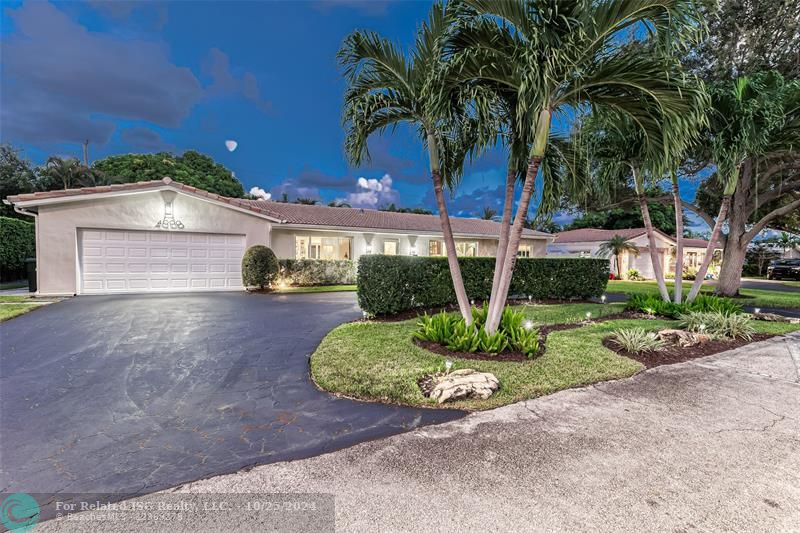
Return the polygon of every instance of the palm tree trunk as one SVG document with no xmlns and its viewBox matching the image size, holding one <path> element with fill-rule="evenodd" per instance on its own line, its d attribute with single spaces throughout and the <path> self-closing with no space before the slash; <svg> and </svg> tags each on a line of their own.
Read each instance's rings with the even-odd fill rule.
<svg viewBox="0 0 800 533">
<path fill-rule="evenodd" d="M 649 253 L 654 273 L 662 299 L 668 303 L 671 299 L 665 283 L 662 261 L 659 259 L 653 226 L 650 216 L 646 196 L 643 189 L 638 169 L 633 169 L 634 180 L 636 184 L 636 191 L 647 235 L 649 248 Z"/>
<path fill-rule="evenodd" d="M 439 170 L 439 158 L 437 141 L 434 134 L 429 134 L 428 139 L 430 163 L 434 189 L 448 262 L 454 289 L 460 312 L 467 325 L 472 324 L 472 315 L 471 308 L 464 284 L 459 265 L 453 233 L 445 200 L 443 186 L 443 180 Z"/>
<path fill-rule="evenodd" d="M 517 174 L 516 170 L 512 169 L 513 165 L 509 163 L 509 169 L 507 175 L 503 213 L 500 230 L 492 288 L 490 298 L 490 302 L 494 301 L 498 287 L 508 246 L 509 237 L 513 207 L 513 198 Z"/>
<path fill-rule="evenodd" d="M 720 206 L 720 210 L 713 229 L 710 240 L 707 246 L 705 256 L 698 270 L 691 289 L 686 299 L 686 303 L 692 302 L 696 297 L 699 292 L 711 261 L 712 261 L 715 247 L 715 243 L 719 238 L 722 226 L 727 217 L 728 212 L 731 200 L 731 194 L 724 195 Z"/>
<path fill-rule="evenodd" d="M 496 290 L 492 289 L 495 296 L 491 299 L 485 329 L 488 334 L 492 334 L 497 331 L 508 294 L 524 225 L 542 157 L 533 157 L 529 164 L 521 196 L 513 226 L 510 232 L 509 240 L 503 261 L 503 265 Z"/>
<path fill-rule="evenodd" d="M 616 255 L 617 273 L 617 277 L 618 279 L 622 279 L 621 274 L 621 255 L 622 254 L 618 253 L 614 255 Z"/>
<path fill-rule="evenodd" d="M 675 304 L 680 304 L 682 300 L 682 282 L 683 258 L 684 254 L 683 249 L 683 214 L 678 182 L 677 173 L 673 172 L 672 179 L 672 188 L 675 214 L 676 218 L 676 247 L 675 270 L 675 279 L 673 300 Z"/>
</svg>

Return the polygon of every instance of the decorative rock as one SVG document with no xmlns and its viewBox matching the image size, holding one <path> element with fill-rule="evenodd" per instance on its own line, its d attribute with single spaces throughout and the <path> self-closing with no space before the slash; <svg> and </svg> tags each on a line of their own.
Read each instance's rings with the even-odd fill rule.
<svg viewBox="0 0 800 533">
<path fill-rule="evenodd" d="M 659 331 L 658 336 L 662 341 L 673 343 L 681 347 L 691 347 L 709 342 L 711 339 L 710 335 L 696 333 L 677 329 L 669 329 L 665 330 Z"/>
<path fill-rule="evenodd" d="M 441 404 L 445 402 L 471 398 L 488 399 L 499 387 L 499 381 L 493 374 L 478 372 L 472 369 L 460 369 L 450 373 L 433 377 L 433 388 L 429 396 Z"/>
<path fill-rule="evenodd" d="M 793 318 L 775 314 L 771 313 L 753 313 L 752 315 L 754 319 L 758 320 L 774 322 L 783 322 L 787 323 L 796 324 L 800 323 L 800 318 Z"/>
</svg>

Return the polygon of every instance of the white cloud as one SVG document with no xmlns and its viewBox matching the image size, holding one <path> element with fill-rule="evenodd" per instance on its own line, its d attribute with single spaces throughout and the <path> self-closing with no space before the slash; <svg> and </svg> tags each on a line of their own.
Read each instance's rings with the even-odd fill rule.
<svg viewBox="0 0 800 533">
<path fill-rule="evenodd" d="M 363 177 L 359 177 L 356 183 L 357 187 L 357 191 L 348 194 L 346 198 L 337 200 L 343 201 L 354 207 L 360 207 L 375 208 L 390 204 L 399 202 L 399 192 L 392 188 L 393 180 L 389 174 L 385 174 L 380 180 L 372 178 L 368 179 Z"/>
<path fill-rule="evenodd" d="M 270 200 L 272 195 L 263 189 L 259 187 L 252 187 L 249 192 L 249 194 L 256 197 L 261 200 Z"/>
</svg>

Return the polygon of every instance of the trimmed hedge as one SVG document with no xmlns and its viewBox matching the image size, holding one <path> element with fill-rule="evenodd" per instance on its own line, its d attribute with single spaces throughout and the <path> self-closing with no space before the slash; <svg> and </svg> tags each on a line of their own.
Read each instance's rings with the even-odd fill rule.
<svg viewBox="0 0 800 533">
<path fill-rule="evenodd" d="M 280 259 L 280 276 L 290 284 L 297 286 L 338 285 L 350 285 L 356 283 L 356 263 L 351 260 L 310 260 Z"/>
<path fill-rule="evenodd" d="M 279 271 L 279 265 L 277 257 L 271 249 L 262 245 L 255 245 L 247 249 L 243 257 L 241 266 L 243 283 L 246 287 L 250 287 L 254 286 L 262 289 L 271 286 L 273 282 L 277 279 Z"/>
<path fill-rule="evenodd" d="M 456 299 L 446 258 L 374 255 L 365 255 L 360 258 L 358 266 L 358 300 L 361 308 L 372 315 L 393 314 L 417 307 L 428 308 L 455 303 Z M 509 294 L 513 296 L 531 297 L 535 299 L 581 299 L 600 296 L 605 290 L 609 274 L 609 260 L 597 258 L 519 258 L 516 263 Z M 466 290 L 470 299 L 487 301 L 490 295 L 495 263 L 495 258 L 485 257 L 472 258 L 460 257 L 459 262 Z"/>
<path fill-rule="evenodd" d="M 4 281 L 10 281 L 25 278 L 25 268 L 24 259 L 35 257 L 35 224 L 23 220 L 6 217 L 0 217 L 0 278 Z"/>
</svg>

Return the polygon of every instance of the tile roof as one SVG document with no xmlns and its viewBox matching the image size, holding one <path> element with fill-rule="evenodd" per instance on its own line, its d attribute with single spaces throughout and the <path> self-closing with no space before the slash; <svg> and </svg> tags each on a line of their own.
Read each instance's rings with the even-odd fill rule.
<svg viewBox="0 0 800 533">
<path fill-rule="evenodd" d="M 265 215 L 289 224 L 410 232 L 441 232 L 439 217 L 435 215 L 426 215 L 380 211 L 372 209 L 346 208 L 337 208 L 315 205 L 293 204 L 259 200 L 247 200 L 225 197 L 165 178 L 162 180 L 32 193 L 9 196 L 6 200 L 11 203 L 26 202 L 107 193 L 143 190 L 167 186 Z M 499 236 L 500 223 L 487 220 L 450 217 L 454 234 L 480 236 Z M 523 235 L 529 237 L 550 237 L 546 233 L 525 228 Z"/>
<path fill-rule="evenodd" d="M 581 242 L 604 242 L 617 235 L 624 237 L 629 240 L 645 234 L 646 232 L 645 228 L 617 229 L 612 230 L 589 228 L 583 228 L 572 230 L 556 233 L 554 244 L 559 244 Z M 701 239 L 696 239 L 684 238 L 683 243 L 685 247 L 704 248 L 708 246 L 708 241 Z M 675 242 L 675 237 L 669 236 L 657 230 L 657 232 Z M 718 242 L 715 248 L 722 248 L 722 245 Z"/>
<path fill-rule="evenodd" d="M 643 235 L 647 231 L 643 228 L 623 229 L 606 230 L 604 229 L 584 228 L 571 230 L 556 233 L 554 243 L 559 244 L 563 243 L 584 242 L 604 242 L 618 235 L 630 239 Z"/>
<path fill-rule="evenodd" d="M 429 215 L 381 211 L 373 209 L 339 208 L 325 206 L 284 203 L 259 200 L 248 200 L 253 205 L 257 205 L 267 213 L 289 224 L 309 225 L 409 232 L 441 232 L 440 220 L 437 215 Z M 499 235 L 500 223 L 489 220 L 450 217 L 452 227 L 454 234 L 495 236 Z M 550 236 L 546 233 L 525 228 L 523 235 L 531 237 L 536 236 Z"/>
</svg>

